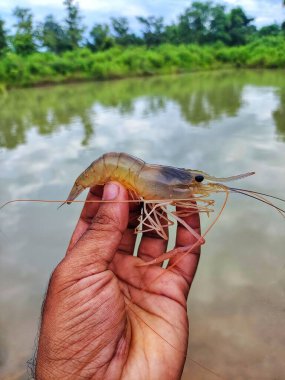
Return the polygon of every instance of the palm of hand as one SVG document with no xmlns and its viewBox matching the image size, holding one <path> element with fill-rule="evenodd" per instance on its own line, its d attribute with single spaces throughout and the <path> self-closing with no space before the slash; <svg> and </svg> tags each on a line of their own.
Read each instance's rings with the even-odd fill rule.
<svg viewBox="0 0 285 380">
<path fill-rule="evenodd" d="M 135 238 L 132 224 L 127 227 L 129 215 L 128 205 L 124 203 L 105 204 L 99 208 L 99 203 L 86 203 L 74 233 L 66 256 L 55 272 L 51 281 L 44 308 L 39 347 L 37 370 L 40 379 L 71 379 L 75 378 L 118 379 L 180 379 L 186 355 L 188 336 L 188 325 L 186 301 L 190 286 L 197 266 L 199 249 L 188 255 L 168 271 L 159 266 L 139 267 L 137 263 L 160 256 L 165 250 L 166 242 L 156 236 L 144 235 L 140 244 L 137 257 L 132 257 Z M 178 226 L 176 246 L 187 245 L 194 239 L 182 226 Z M 199 217 L 187 221 L 194 228 L 199 229 Z M 89 193 L 88 200 L 98 200 L 102 194 L 94 193 Z M 127 199 L 127 192 L 121 186 L 119 200 Z M 53 372 L 44 376 L 46 369 L 53 368 Z M 136 214 L 138 210 L 132 208 L 129 214 Z M 112 224 L 116 220 L 116 229 Z"/>
<path fill-rule="evenodd" d="M 118 314 L 121 318 L 121 323 L 125 325 L 126 357 L 120 362 L 123 367 L 122 372 L 128 379 L 155 379 L 166 378 L 173 379 L 180 378 L 182 366 L 186 357 L 188 337 L 188 324 L 186 298 L 182 291 L 186 289 L 186 283 L 174 273 L 158 266 L 142 267 L 137 266 L 139 259 L 117 253 L 110 267 L 114 275 L 120 296 L 120 302 L 109 294 L 113 310 L 122 306 L 124 311 Z"/>
</svg>

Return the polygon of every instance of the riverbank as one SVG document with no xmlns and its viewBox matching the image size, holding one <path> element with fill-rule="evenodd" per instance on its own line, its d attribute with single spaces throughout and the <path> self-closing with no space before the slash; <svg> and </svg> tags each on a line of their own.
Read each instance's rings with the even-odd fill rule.
<svg viewBox="0 0 285 380">
<path fill-rule="evenodd" d="M 175 45 L 165 44 L 151 49 L 141 46 L 132 46 L 125 48 L 117 46 L 105 51 L 94 53 L 85 48 L 67 52 L 61 55 L 46 52 L 36 53 L 26 56 L 20 56 L 10 52 L 0 59 L 0 88 L 22 87 L 79 81 L 117 79 L 121 78 L 179 73 L 228 68 L 285 68 L 285 39 L 281 36 L 260 39 L 243 46 L 229 47 L 219 44 L 206 46 L 192 45 Z"/>
</svg>

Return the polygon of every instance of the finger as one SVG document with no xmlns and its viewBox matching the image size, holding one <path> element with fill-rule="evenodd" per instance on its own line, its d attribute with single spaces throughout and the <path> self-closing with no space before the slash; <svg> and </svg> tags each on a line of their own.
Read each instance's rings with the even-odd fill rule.
<svg viewBox="0 0 285 380">
<path fill-rule="evenodd" d="M 119 252 L 123 254 L 132 255 L 133 255 L 134 251 L 135 244 L 137 237 L 137 235 L 135 231 L 137 226 L 138 226 L 138 219 L 140 215 L 141 206 L 137 203 L 130 203 L 129 208 L 130 208 L 129 217 L 129 221 L 128 226 L 126 230 L 123 235 L 122 239 L 119 246 Z"/>
<path fill-rule="evenodd" d="M 72 236 L 67 250 L 67 255 L 81 237 L 87 230 L 91 223 L 99 208 L 103 193 L 103 186 L 96 186 L 91 188 L 87 196 L 86 201 L 89 201 L 85 203 L 79 219 Z M 140 214 L 141 206 L 137 203 L 130 203 L 129 208 L 130 208 L 128 229 L 124 233 L 119 249 L 125 254 L 133 254 L 136 238 L 135 229 L 138 224 L 138 219 Z"/>
<path fill-rule="evenodd" d="M 81 214 L 74 231 L 71 238 L 66 254 L 68 254 L 70 251 L 82 236 L 86 232 L 98 210 L 100 205 L 100 201 L 102 198 L 103 190 L 103 186 L 97 186 L 92 188 L 91 188 L 87 196 L 86 201 L 89 201 L 85 203 L 83 208 Z M 94 201 L 94 203 L 90 202 L 90 201 Z"/>
<path fill-rule="evenodd" d="M 195 275 L 199 260 L 200 252 L 200 247 L 201 245 L 198 241 L 197 236 L 195 236 L 184 226 L 178 222 L 175 248 L 182 247 L 186 247 L 193 248 L 189 254 L 180 253 L 175 257 L 170 260 L 168 267 L 171 268 L 171 271 L 182 276 L 186 280 L 187 286 L 186 292 L 188 293 L 192 282 Z M 188 226 L 198 234 L 201 235 L 200 226 L 200 222 L 199 213 L 196 213 L 189 216 L 181 217 L 182 220 L 187 223 Z M 183 210 L 178 208 L 177 211 L 181 211 Z"/>
<path fill-rule="evenodd" d="M 120 244 L 118 248 L 119 253 L 125 255 L 132 255 L 134 251 L 135 244 L 137 236 L 135 234 L 133 230 L 127 228 L 125 232 L 123 234 Z"/>
<path fill-rule="evenodd" d="M 162 255 L 166 251 L 168 240 L 163 238 L 154 230 L 148 232 L 144 232 L 138 249 L 138 257 L 147 262 L 152 260 Z M 166 224 L 165 216 L 165 212 L 160 216 L 158 216 L 158 222 L 162 225 Z M 164 230 L 167 238 L 168 236 L 168 227 L 165 227 Z M 160 263 L 156 265 L 161 265 Z"/>
<path fill-rule="evenodd" d="M 106 270 L 120 244 L 123 234 L 127 227 L 129 213 L 128 196 L 127 190 L 120 184 L 115 182 L 111 182 L 105 185 L 103 195 L 103 200 L 109 202 L 101 203 L 97 212 L 87 230 L 78 241 L 73 248 L 70 253 L 78 268 L 83 266 L 92 268 L 93 272 Z"/>
</svg>

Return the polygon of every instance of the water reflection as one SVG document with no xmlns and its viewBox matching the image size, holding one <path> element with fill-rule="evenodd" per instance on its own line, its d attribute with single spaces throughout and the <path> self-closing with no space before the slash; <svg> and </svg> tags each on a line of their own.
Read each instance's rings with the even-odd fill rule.
<svg viewBox="0 0 285 380">
<path fill-rule="evenodd" d="M 79 119 L 85 131 L 85 137 L 82 143 L 87 144 L 90 137 L 93 133 L 93 128 L 90 110 L 94 101 L 94 95 L 88 91 L 81 91 L 77 94 L 76 88 L 66 87 L 47 88 L 19 90 L 12 91 L 9 95 L 4 98 L 0 99 L 1 114 L 0 125 L 0 146 L 10 149 L 14 148 L 18 145 L 26 142 L 26 132 L 34 127 L 40 135 L 48 135 L 58 130 L 62 127 L 68 127 L 74 118 Z"/>
<path fill-rule="evenodd" d="M 273 112 L 273 115 L 276 127 L 277 133 L 281 141 L 285 142 L 285 87 L 282 87 L 279 92 L 280 105 L 278 109 L 277 110 Z"/>
<path fill-rule="evenodd" d="M 193 126 L 209 126 L 213 120 L 226 116 L 235 116 L 242 105 L 242 95 L 244 87 L 249 84 L 254 84 L 260 86 L 283 86 L 279 93 L 280 105 L 273 113 L 277 131 L 281 138 L 285 140 L 285 94 L 284 90 L 285 80 L 283 73 L 262 72 L 262 74 L 253 72 L 244 72 L 238 73 L 224 72 L 222 73 L 206 73 L 184 76 L 163 77 L 146 79 L 135 79 L 112 82 L 94 83 L 46 88 L 14 90 L 4 97 L 0 98 L 0 147 L 12 149 L 18 145 L 25 143 L 27 131 L 34 128 L 42 135 L 50 134 L 62 128 L 68 128 L 75 119 L 82 125 L 84 132 L 82 144 L 87 145 L 94 133 L 96 125 L 96 115 L 93 110 L 94 104 L 99 104 L 104 107 L 115 108 L 122 115 L 129 115 L 134 112 L 135 102 L 138 98 L 147 97 L 142 112 L 145 116 L 166 110 L 167 102 L 171 101 L 179 107 L 182 118 Z"/>
</svg>

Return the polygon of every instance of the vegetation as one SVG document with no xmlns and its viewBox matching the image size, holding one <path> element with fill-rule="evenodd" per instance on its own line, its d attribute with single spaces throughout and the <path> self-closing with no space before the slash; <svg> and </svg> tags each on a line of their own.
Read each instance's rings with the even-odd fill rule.
<svg viewBox="0 0 285 380">
<path fill-rule="evenodd" d="M 141 25 L 141 31 L 137 33 L 131 32 L 128 19 L 124 17 L 112 18 L 109 24 L 96 23 L 88 33 L 82 22 L 79 8 L 74 0 L 63 0 L 66 16 L 62 23 L 57 21 L 53 15 L 49 15 L 38 25 L 34 24 L 33 15 L 30 9 L 18 7 L 12 12 L 15 18 L 14 35 L 6 31 L 4 21 L 0 19 L 0 83 L 10 86 L 31 85 L 76 80 L 120 78 L 128 76 L 134 76 L 173 73 L 205 69 L 214 69 L 222 67 L 277 68 L 285 68 L 285 21 L 282 25 L 274 24 L 257 29 L 253 24 L 253 19 L 246 14 L 242 8 L 236 7 L 229 10 L 223 5 L 195 1 L 179 15 L 176 23 L 166 25 L 162 17 L 136 17 Z"/>
<path fill-rule="evenodd" d="M 144 46 L 131 46 L 127 48 L 116 46 L 105 51 L 93 52 L 87 47 L 65 52 L 60 55 L 48 52 L 42 53 L 37 52 L 26 56 L 18 55 L 12 52 L 7 52 L 0 62 L 0 81 L 10 86 L 22 86 L 69 81 L 75 81 L 91 79 L 99 80 L 158 74 L 166 74 L 179 73 L 191 71 L 217 69 L 226 67 L 251 68 L 285 68 L 285 38 L 279 37 L 266 37 L 243 46 L 229 47 L 222 45 L 200 46 L 192 44 L 188 45 L 181 44 L 177 46 L 166 44 L 150 49 Z"/>
</svg>

